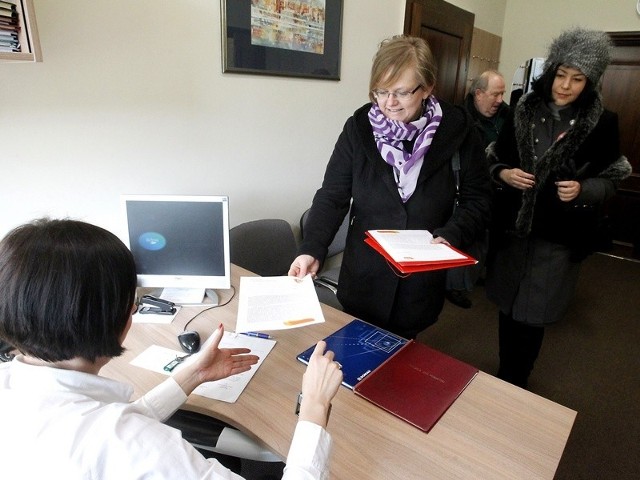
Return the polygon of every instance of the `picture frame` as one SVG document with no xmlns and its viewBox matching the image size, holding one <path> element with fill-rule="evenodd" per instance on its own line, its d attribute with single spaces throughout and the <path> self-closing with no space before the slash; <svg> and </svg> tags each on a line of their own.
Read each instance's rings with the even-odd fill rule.
<svg viewBox="0 0 640 480">
<path fill-rule="evenodd" d="M 343 0 L 221 0 L 223 73 L 240 73 L 312 78 L 331 80 L 340 80 L 341 40 Z"/>
</svg>

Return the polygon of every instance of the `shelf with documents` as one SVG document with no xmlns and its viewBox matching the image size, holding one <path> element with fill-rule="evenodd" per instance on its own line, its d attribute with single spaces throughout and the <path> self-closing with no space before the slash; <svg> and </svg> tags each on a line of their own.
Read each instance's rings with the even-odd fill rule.
<svg viewBox="0 0 640 480">
<path fill-rule="evenodd" d="M 0 51 L 0 62 L 14 61 L 23 62 L 42 62 L 42 57 L 34 9 L 33 0 L 0 0 L 0 38 L 16 38 L 19 45 L 16 51 Z"/>
</svg>

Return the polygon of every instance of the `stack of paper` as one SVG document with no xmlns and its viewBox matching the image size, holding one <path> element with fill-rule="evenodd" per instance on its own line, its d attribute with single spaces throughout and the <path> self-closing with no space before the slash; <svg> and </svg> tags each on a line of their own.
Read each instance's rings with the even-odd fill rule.
<svg viewBox="0 0 640 480">
<path fill-rule="evenodd" d="M 311 276 L 308 275 L 301 279 L 291 276 L 263 277 L 241 277 L 236 332 L 244 332 L 287 329 L 302 327 L 325 322 L 324 318 Z"/>
<path fill-rule="evenodd" d="M 444 243 L 431 243 L 433 236 L 428 230 L 368 230 L 365 242 L 377 251 L 396 269 L 401 273 L 405 274 L 457 267 L 476 264 L 477 260 Z"/>
</svg>

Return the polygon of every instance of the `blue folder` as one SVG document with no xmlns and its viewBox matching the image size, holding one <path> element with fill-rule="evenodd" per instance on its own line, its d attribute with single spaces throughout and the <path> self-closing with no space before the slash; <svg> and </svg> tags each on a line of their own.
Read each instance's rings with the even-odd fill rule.
<svg viewBox="0 0 640 480">
<path fill-rule="evenodd" d="M 398 351 L 408 340 L 359 319 L 355 319 L 324 339 L 327 344 L 327 349 L 332 350 L 335 354 L 334 360 L 338 361 L 342 366 L 343 376 L 343 385 L 351 389 L 360 381 Z M 297 356 L 297 360 L 307 364 L 314 349 L 315 344 Z"/>
</svg>

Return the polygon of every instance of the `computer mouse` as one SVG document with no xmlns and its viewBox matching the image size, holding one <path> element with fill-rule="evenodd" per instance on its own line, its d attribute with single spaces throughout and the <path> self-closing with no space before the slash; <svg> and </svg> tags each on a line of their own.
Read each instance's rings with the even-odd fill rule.
<svg viewBox="0 0 640 480">
<path fill-rule="evenodd" d="M 181 347 L 185 352 L 190 354 L 194 353 L 198 351 L 200 347 L 200 334 L 196 331 L 184 331 L 178 335 L 178 340 Z"/>
</svg>

